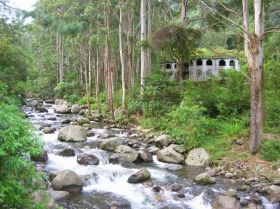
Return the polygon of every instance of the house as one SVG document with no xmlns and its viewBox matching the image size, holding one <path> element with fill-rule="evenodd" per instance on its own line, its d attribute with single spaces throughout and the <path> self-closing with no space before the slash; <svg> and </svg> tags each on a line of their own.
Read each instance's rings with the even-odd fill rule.
<svg viewBox="0 0 280 209">
<path fill-rule="evenodd" d="M 191 60 L 189 63 L 185 63 L 184 66 L 183 75 L 183 79 L 200 80 L 204 80 L 210 77 L 219 75 L 219 74 L 222 70 L 231 69 L 235 69 L 236 71 L 240 71 L 240 63 L 238 59 L 234 57 L 201 57 L 200 58 L 196 58 Z M 177 63 L 173 62 L 166 62 L 161 64 L 163 70 L 168 73 L 173 77 L 174 77 L 174 73 L 177 68 Z"/>
</svg>

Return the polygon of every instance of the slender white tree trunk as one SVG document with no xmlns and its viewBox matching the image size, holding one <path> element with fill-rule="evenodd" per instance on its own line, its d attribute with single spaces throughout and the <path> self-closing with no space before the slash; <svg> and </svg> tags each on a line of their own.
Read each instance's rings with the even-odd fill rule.
<svg viewBox="0 0 280 209">
<path fill-rule="evenodd" d="M 125 78 L 125 71 L 123 50 L 122 35 L 122 28 L 123 20 L 122 22 L 123 17 L 122 10 L 122 0 L 121 2 L 120 9 L 119 26 L 119 49 L 120 55 L 121 67 L 121 71 L 122 89 L 122 110 L 125 110 L 126 108 L 126 95 Z"/>
<path fill-rule="evenodd" d="M 264 4 L 262 0 L 254 0 L 254 33 L 250 33 L 249 18 L 249 13 L 248 0 L 243 0 L 243 9 L 244 27 L 245 33 L 244 37 L 245 41 L 245 52 L 250 72 L 250 84 L 251 102 L 250 143 L 250 151 L 253 155 L 258 151 L 261 145 L 263 137 L 264 106 L 263 95 L 263 74 L 264 56 L 263 49 L 264 27 Z"/>
<path fill-rule="evenodd" d="M 141 40 L 142 44 L 141 49 L 141 93 L 143 93 L 143 90 L 145 85 L 145 81 L 147 74 L 147 47 L 145 46 L 147 41 L 147 0 L 141 0 L 141 8 L 140 12 L 141 20 Z"/>
</svg>

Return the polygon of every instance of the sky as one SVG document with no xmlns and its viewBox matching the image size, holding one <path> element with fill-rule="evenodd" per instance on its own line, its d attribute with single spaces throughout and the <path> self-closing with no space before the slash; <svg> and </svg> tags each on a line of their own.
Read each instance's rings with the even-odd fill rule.
<svg viewBox="0 0 280 209">
<path fill-rule="evenodd" d="M 9 0 L 10 3 L 8 4 L 16 8 L 23 10 L 31 11 L 33 9 L 32 6 L 38 1 L 36 0 Z"/>
</svg>

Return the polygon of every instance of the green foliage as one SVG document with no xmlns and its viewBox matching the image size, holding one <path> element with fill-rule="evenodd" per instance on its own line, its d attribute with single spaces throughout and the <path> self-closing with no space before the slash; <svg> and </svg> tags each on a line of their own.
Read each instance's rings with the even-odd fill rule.
<svg viewBox="0 0 280 209">
<path fill-rule="evenodd" d="M 71 95 L 73 95 L 73 93 L 77 92 L 77 87 L 75 82 L 60 82 L 55 88 L 54 90 L 55 94 L 56 97 L 61 98 L 65 98 L 65 99 Z"/>
<path fill-rule="evenodd" d="M 39 155 L 42 151 L 42 143 L 35 137 L 30 124 L 26 122 L 23 117 L 15 106 L 6 104 L 2 102 L 0 104 L 0 208 L 37 208 L 31 201 L 31 192 L 41 187 L 36 182 L 43 177 L 37 173 L 34 163 L 30 161 L 29 156 Z M 1 91 L 0 95 L 2 95 Z"/>
<path fill-rule="evenodd" d="M 137 91 L 132 91 L 132 98 L 128 105 L 129 112 L 140 112 L 142 111 L 145 116 L 149 117 L 153 116 L 154 117 L 159 117 L 171 110 L 172 106 L 179 104 L 181 100 L 181 96 L 177 88 L 175 81 L 170 80 L 169 76 L 159 71 L 153 74 L 147 81 L 143 91 L 143 95 L 139 97 L 139 87 Z"/>
<path fill-rule="evenodd" d="M 263 143 L 261 150 L 261 154 L 264 159 L 270 161 L 279 161 L 280 159 L 280 141 L 277 141 L 265 140 Z"/>
</svg>

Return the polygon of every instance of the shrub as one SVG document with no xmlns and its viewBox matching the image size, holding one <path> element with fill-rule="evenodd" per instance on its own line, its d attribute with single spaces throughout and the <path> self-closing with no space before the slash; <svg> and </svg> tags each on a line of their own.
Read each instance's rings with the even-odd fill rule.
<svg viewBox="0 0 280 209">
<path fill-rule="evenodd" d="M 41 185 L 35 184 L 41 176 L 36 171 L 35 164 L 29 160 L 30 156 L 39 155 L 42 151 L 42 145 L 38 139 L 36 138 L 31 130 L 31 125 L 26 122 L 15 106 L 0 103 L 0 208 L 35 208 L 36 206 L 32 204 L 31 198 L 30 194 Z"/>
<path fill-rule="evenodd" d="M 261 154 L 264 159 L 270 161 L 279 161 L 280 159 L 280 141 L 277 141 L 265 140 L 263 143 L 261 150 Z"/>
</svg>

